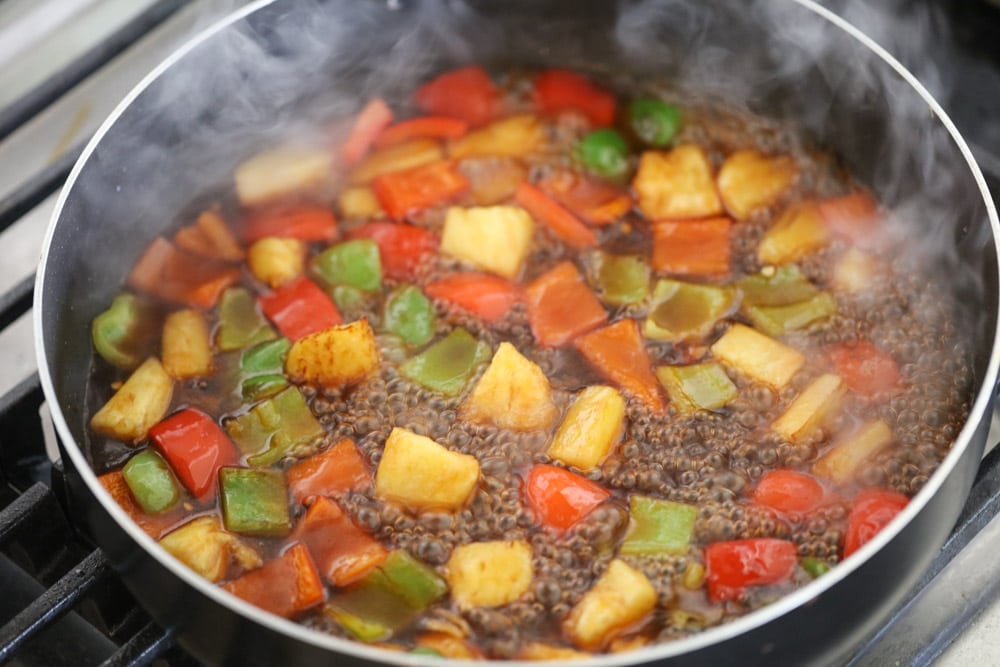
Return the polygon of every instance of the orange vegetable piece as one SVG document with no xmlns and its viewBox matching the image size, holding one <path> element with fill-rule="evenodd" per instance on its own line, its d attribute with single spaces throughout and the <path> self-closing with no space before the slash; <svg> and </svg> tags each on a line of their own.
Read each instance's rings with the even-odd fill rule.
<svg viewBox="0 0 1000 667">
<path fill-rule="evenodd" d="M 376 177 L 372 184 L 376 196 L 383 210 L 395 219 L 402 220 L 410 213 L 447 201 L 466 191 L 470 185 L 468 179 L 456 169 L 454 163 L 449 161 L 438 161 L 407 170 L 387 173 Z"/>
<path fill-rule="evenodd" d="M 715 276 L 729 273 L 731 257 L 730 238 L 731 220 L 724 217 L 703 220 L 676 222 L 658 222 L 653 225 L 654 244 L 652 258 L 653 268 L 655 272 L 689 276 Z"/>
<path fill-rule="evenodd" d="M 660 385 L 651 368 L 651 362 L 645 349 L 637 324 L 634 320 L 626 318 L 612 324 L 579 337 L 574 343 L 577 350 L 602 375 L 651 409 L 659 411 L 663 409 L 663 400 L 660 391 Z"/>
<path fill-rule="evenodd" d="M 503 103 L 500 90 L 482 68 L 477 66 L 469 66 L 445 72 L 417 89 L 413 97 L 415 104 L 424 111 L 430 114 L 447 116 L 461 119 L 473 126 L 485 124 L 503 112 Z"/>
<path fill-rule="evenodd" d="M 825 496 L 825 490 L 821 483 L 809 475 L 791 470 L 782 470 L 770 471 L 761 479 L 753 493 L 753 500 L 757 503 L 785 513 L 793 512 L 804 513 L 810 512 L 821 505 Z"/>
<path fill-rule="evenodd" d="M 837 373 L 854 392 L 870 398 L 882 393 L 895 391 L 901 387 L 901 375 L 897 364 L 893 357 L 874 346 L 870 341 L 864 340 L 851 344 L 842 344 L 833 346 L 828 350 L 827 354 Z"/>
<path fill-rule="evenodd" d="M 462 119 L 445 116 L 425 116 L 401 121 L 384 129 L 375 140 L 375 147 L 381 148 L 414 139 L 426 138 L 437 139 L 451 139 L 463 136 L 469 130 L 469 123 Z"/>
<path fill-rule="evenodd" d="M 881 217 L 877 204 L 871 194 L 865 191 L 857 191 L 848 195 L 828 199 L 818 202 L 820 214 L 827 226 L 833 234 L 844 237 L 857 244 L 870 243 L 877 230 Z"/>
<path fill-rule="evenodd" d="M 563 241 L 576 248 L 594 247 L 599 243 L 594 233 L 569 211 L 557 202 L 550 198 L 538 188 L 528 183 L 522 183 L 518 188 L 515 194 L 515 202 L 531 214 L 531 216 L 548 227 Z"/>
<path fill-rule="evenodd" d="M 858 494 L 854 501 L 848 520 L 848 527 L 844 542 L 843 558 L 846 558 L 872 539 L 905 508 L 909 501 L 907 497 L 897 492 L 880 489 L 865 489 Z"/>
<path fill-rule="evenodd" d="M 595 178 L 591 178 L 568 171 L 561 171 L 553 174 L 539 183 L 540 189 L 545 193 L 586 222 L 593 225 L 603 225 L 612 223 L 624 216 L 632 207 L 632 197 L 620 188 Z"/>
<path fill-rule="evenodd" d="M 332 585 L 343 586 L 356 581 L 383 562 L 388 554 L 388 550 L 367 533 L 353 523 L 336 502 L 323 496 L 318 496 L 296 528 L 292 536 L 307 546 L 317 565 L 319 571 Z"/>
<path fill-rule="evenodd" d="M 158 539 L 179 522 L 185 520 L 185 511 L 181 505 L 174 509 L 162 514 L 155 515 L 147 514 L 134 499 L 121 471 L 117 470 L 98 476 L 98 480 L 116 502 L 140 528 L 154 539 Z"/>
<path fill-rule="evenodd" d="M 602 305 L 586 284 L 575 265 L 565 260 L 537 278 L 525 290 L 525 301 L 532 332 L 539 344 L 551 347 L 563 346 L 578 336 L 607 322 L 608 316 Z"/>
<path fill-rule="evenodd" d="M 374 98 L 368 102 L 356 117 L 350 133 L 340 148 L 340 156 L 343 162 L 349 165 L 357 163 L 368 151 L 381 132 L 392 123 L 393 113 L 384 100 L 380 98 Z"/>
<path fill-rule="evenodd" d="M 174 236 L 174 243 L 183 250 L 210 258 L 226 261 L 241 261 L 244 257 L 244 251 L 223 219 L 216 211 L 206 210 L 200 214 L 195 222 L 180 229 Z"/>
<path fill-rule="evenodd" d="M 538 522 L 544 525 L 561 530 L 567 529 L 602 503 L 610 496 L 610 491 L 598 484 L 580 475 L 552 465 L 536 464 L 530 470 L 525 486 L 528 504 Z"/>
<path fill-rule="evenodd" d="M 296 502 L 302 503 L 312 496 L 337 496 L 351 490 L 361 488 L 371 482 L 371 474 L 364 463 L 352 440 L 345 438 L 326 450 L 296 463 L 286 471 L 286 478 L 292 495 Z"/>
<path fill-rule="evenodd" d="M 256 210 L 249 215 L 243 227 L 243 238 L 246 243 L 250 244 L 267 237 L 294 238 L 306 241 L 334 241 L 338 236 L 337 219 L 329 208 L 313 204 L 302 204 L 294 207 L 271 208 Z"/>
<path fill-rule="evenodd" d="M 503 278 L 478 272 L 454 273 L 442 279 L 426 285 L 424 291 L 432 299 L 441 299 L 465 311 L 470 312 L 486 322 L 494 322 L 502 318 L 520 299 L 520 292 L 516 286 Z"/>
<path fill-rule="evenodd" d="M 214 306 L 222 292 L 240 280 L 240 270 L 222 262 L 211 260 L 181 250 L 162 237 L 158 237 L 150 244 L 131 270 L 127 281 L 130 287 L 165 300 L 184 304 L 203 309 L 208 309 Z"/>
<path fill-rule="evenodd" d="M 222 586 L 227 591 L 260 608 L 282 617 L 290 618 L 322 602 L 325 598 L 325 588 L 307 548 L 302 543 L 295 543 L 280 556 Z"/>
<path fill-rule="evenodd" d="M 564 111 L 576 111 L 582 113 L 595 128 L 611 125 L 614 120 L 616 109 L 615 97 L 586 78 L 574 72 L 560 69 L 549 69 L 538 74 L 534 83 L 534 100 L 539 110 L 547 114 L 557 114 Z"/>
<path fill-rule="evenodd" d="M 349 238 L 371 238 L 379 246 L 380 256 L 383 271 L 386 276 L 398 280 L 411 280 L 415 277 L 424 258 L 434 253 L 438 245 L 438 238 L 429 230 L 411 225 L 385 222 L 370 222 L 351 230 L 348 235 Z"/>
</svg>

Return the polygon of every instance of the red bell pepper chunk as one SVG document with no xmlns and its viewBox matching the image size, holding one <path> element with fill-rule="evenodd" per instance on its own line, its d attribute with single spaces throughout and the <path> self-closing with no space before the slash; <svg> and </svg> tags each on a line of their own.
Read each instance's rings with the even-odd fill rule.
<svg viewBox="0 0 1000 667">
<path fill-rule="evenodd" d="M 371 482 L 371 474 L 365 465 L 353 442 L 349 439 L 344 439 L 328 449 L 320 453 L 302 460 L 289 468 L 285 474 L 293 499 L 301 503 L 314 496 L 328 496 L 335 497 L 351 490 L 363 487 Z"/>
<path fill-rule="evenodd" d="M 122 473 L 119 469 L 99 476 L 98 480 L 116 502 L 140 528 L 154 539 L 158 539 L 171 529 L 183 518 L 184 510 L 180 504 L 174 509 L 161 514 L 147 514 L 134 498 Z"/>
<path fill-rule="evenodd" d="M 358 162 L 368 151 L 378 136 L 393 120 L 393 113 L 385 101 L 380 98 L 372 98 L 358 114 L 347 138 L 340 148 L 340 157 L 345 164 L 352 165 Z"/>
<path fill-rule="evenodd" d="M 381 148 L 405 142 L 410 140 L 426 138 L 435 139 L 451 139 L 458 138 L 466 134 L 469 128 L 469 123 L 463 119 L 444 116 L 425 116 L 401 121 L 384 129 L 376 139 L 375 146 Z"/>
<path fill-rule="evenodd" d="M 790 579 L 799 560 L 796 545 L 790 541 L 771 538 L 757 538 L 713 543 L 705 549 L 705 559 L 708 593 L 710 599 L 717 602 L 737 599 L 748 586 L 774 584 Z"/>
<path fill-rule="evenodd" d="M 608 316 L 604 308 L 588 287 L 574 264 L 569 261 L 563 261 L 533 281 L 525 290 L 525 299 L 530 325 L 535 339 L 543 346 L 556 347 L 564 345 L 578 336 L 607 322 Z"/>
<path fill-rule="evenodd" d="M 334 303 L 327 294 L 306 277 L 301 277 L 293 281 L 280 286 L 270 293 L 260 296 L 258 300 L 263 312 L 279 329 L 284 336 L 293 342 L 307 335 L 341 324 L 341 317 Z"/>
<path fill-rule="evenodd" d="M 652 364 L 646 351 L 635 320 L 627 318 L 579 337 L 574 342 L 577 351 L 600 373 L 612 382 L 635 397 L 652 410 L 660 411 L 663 407 L 660 385 L 652 370 Z"/>
<path fill-rule="evenodd" d="M 469 66 L 449 71 L 440 75 L 417 89 L 413 97 L 415 104 L 426 113 L 447 116 L 461 119 L 473 126 L 485 124 L 503 112 L 503 104 L 500 90 L 482 68 L 477 66 Z"/>
<path fill-rule="evenodd" d="M 330 242 L 338 237 L 337 219 L 329 208 L 313 204 L 302 204 L 291 208 L 273 208 L 257 210 L 249 215 L 243 227 L 243 239 L 249 244 L 266 237 L 296 238 L 305 241 L 319 241 Z"/>
<path fill-rule="evenodd" d="M 550 198 L 538 188 L 528 183 L 523 183 L 518 186 L 515 196 L 515 202 L 526 210 L 537 220 L 548 227 L 563 241 L 575 248 L 586 248 L 598 245 L 598 240 L 594 233 L 572 213 L 557 202 Z"/>
<path fill-rule="evenodd" d="M 715 276 L 729 273 L 731 256 L 730 243 L 731 219 L 723 217 L 709 219 L 677 222 L 658 222 L 653 225 L 654 243 L 652 257 L 652 267 L 656 272 L 688 276 Z"/>
<path fill-rule="evenodd" d="M 260 608 L 282 617 L 290 618 L 321 603 L 325 598 L 325 588 L 307 548 L 302 543 L 295 543 L 280 556 L 222 586 L 227 591 Z"/>
<path fill-rule="evenodd" d="M 214 306 L 222 292 L 240 280 L 240 270 L 225 263 L 189 253 L 179 249 L 162 237 L 157 237 L 147 248 L 133 267 L 128 277 L 128 284 L 133 288 L 165 300 L 184 304 L 203 309 L 208 309 Z"/>
<path fill-rule="evenodd" d="M 392 219 L 401 220 L 411 213 L 449 200 L 461 194 L 469 188 L 469 180 L 456 169 L 454 163 L 449 161 L 438 161 L 411 169 L 380 175 L 374 179 L 372 186 L 381 206 Z"/>
<path fill-rule="evenodd" d="M 182 483 L 202 502 L 214 497 L 220 468 L 239 463 L 239 453 L 233 443 L 211 416 L 192 408 L 186 408 L 170 416 L 149 430 L 149 437 L 168 462 Z"/>
<path fill-rule="evenodd" d="M 296 528 L 292 536 L 307 546 L 322 576 L 334 586 L 344 586 L 358 580 L 386 559 L 388 552 L 379 542 L 353 523 L 337 503 L 323 496 L 318 496 Z"/>
<path fill-rule="evenodd" d="M 877 535 L 889 522 L 905 508 L 909 501 L 905 495 L 887 490 L 875 489 L 868 489 L 860 492 L 855 499 L 849 516 L 847 533 L 845 537 L 843 558 L 848 557 Z"/>
<path fill-rule="evenodd" d="M 867 340 L 863 340 L 850 344 L 846 343 L 833 346 L 828 349 L 827 355 L 837 372 L 852 391 L 870 398 L 876 395 L 897 390 L 901 385 L 901 375 L 897 364 L 892 356 L 880 350 Z"/>
<path fill-rule="evenodd" d="M 616 108 L 615 96 L 597 86 L 585 77 L 567 70 L 551 69 L 540 73 L 536 78 L 534 84 L 534 99 L 539 110 L 548 114 L 557 114 L 564 111 L 577 111 L 585 115 L 593 127 L 601 127 L 611 125 L 614 120 Z"/>
<path fill-rule="evenodd" d="M 610 496 L 610 491 L 598 484 L 582 476 L 552 465 L 537 464 L 529 471 L 525 489 L 529 506 L 537 520 L 544 525 L 561 530 L 567 529 L 602 503 Z"/>
<path fill-rule="evenodd" d="M 559 171 L 549 176 L 539 183 L 539 187 L 543 192 L 586 222 L 592 225 L 604 225 L 612 223 L 624 216 L 632 207 L 632 200 L 630 195 L 622 189 L 595 178 L 588 177 L 568 171 Z"/>
<path fill-rule="evenodd" d="M 499 320 L 520 300 L 520 293 L 515 285 L 499 277 L 476 272 L 454 273 L 425 286 L 424 291 L 432 299 L 440 299 L 489 323 Z"/>
<path fill-rule="evenodd" d="M 870 245 L 873 239 L 877 237 L 877 231 L 881 218 L 877 203 L 869 193 L 864 191 L 858 191 L 847 195 L 823 200 L 818 203 L 819 212 L 827 227 L 836 235 L 844 237 L 857 244 Z"/>
<path fill-rule="evenodd" d="M 790 470 L 773 470 L 762 477 L 753 493 L 753 500 L 757 503 L 784 513 L 808 513 L 821 505 L 825 497 L 825 489 L 816 479 L 806 474 Z"/>
<path fill-rule="evenodd" d="M 348 232 L 348 238 L 369 238 L 375 241 L 379 248 L 382 267 L 385 276 L 396 280 L 411 280 L 416 278 L 421 265 L 425 259 L 436 251 L 438 244 L 436 236 L 426 229 L 405 224 L 370 222 Z"/>
</svg>

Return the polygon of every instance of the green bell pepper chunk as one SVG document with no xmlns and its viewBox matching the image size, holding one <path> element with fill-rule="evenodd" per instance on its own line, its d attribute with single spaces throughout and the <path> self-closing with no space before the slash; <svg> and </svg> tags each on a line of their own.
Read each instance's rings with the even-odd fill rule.
<svg viewBox="0 0 1000 667">
<path fill-rule="evenodd" d="M 361 290 L 355 287 L 348 285 L 337 285 L 329 291 L 331 297 L 334 301 L 337 307 L 342 311 L 348 311 L 358 307 L 365 301 L 365 293 Z"/>
<path fill-rule="evenodd" d="M 689 547 L 699 509 L 695 506 L 634 495 L 630 499 L 630 524 L 619 552 L 624 555 L 679 554 L 686 552 Z"/>
<path fill-rule="evenodd" d="M 251 536 L 282 536 L 288 534 L 292 528 L 288 506 L 288 490 L 283 471 L 224 467 L 219 470 L 221 504 L 225 528 L 230 531 Z"/>
<path fill-rule="evenodd" d="M 681 112 L 676 106 L 664 102 L 658 99 L 646 97 L 633 100 L 630 106 L 629 113 L 630 124 L 636 135 L 646 143 L 653 146 L 662 147 L 667 146 L 673 139 L 681 125 Z"/>
<path fill-rule="evenodd" d="M 435 318 L 433 306 L 430 301 L 416 285 L 405 285 L 389 295 L 385 304 L 383 322 L 385 329 L 389 332 L 397 335 L 405 341 L 416 346 L 425 344 L 433 337 L 435 329 Z"/>
<path fill-rule="evenodd" d="M 296 448 L 305 446 L 324 434 L 324 429 L 312 414 L 304 398 L 296 387 L 291 386 L 269 399 L 257 405 L 247 413 L 226 422 L 225 429 L 244 454 L 252 454 L 246 461 L 252 466 L 266 466 L 278 461 L 285 456 L 293 454 Z"/>
<path fill-rule="evenodd" d="M 387 639 L 392 636 L 395 627 L 379 621 L 364 618 L 332 604 L 325 608 L 324 613 L 346 630 L 356 639 L 361 642 L 370 643 Z M 343 603 L 352 604 L 347 596 L 340 596 Z M 401 622 L 399 627 L 406 624 Z"/>
<path fill-rule="evenodd" d="M 738 390 L 719 363 L 712 362 L 684 366 L 662 366 L 656 369 L 656 375 L 668 393 L 675 410 L 683 417 L 699 410 L 715 410 L 724 406 L 736 398 Z"/>
<path fill-rule="evenodd" d="M 386 577 L 389 585 L 407 605 L 415 609 L 423 609 L 447 593 L 447 583 L 431 568 L 414 558 L 404 548 L 392 551 L 379 568 Z"/>
<path fill-rule="evenodd" d="M 603 128 L 589 133 L 581 139 L 576 148 L 576 156 L 586 169 L 609 179 L 619 179 L 624 176 L 628 168 L 628 146 L 624 138 L 615 129 Z"/>
<path fill-rule="evenodd" d="M 219 314 L 220 320 L 217 335 L 216 343 L 220 351 L 226 352 L 240 349 L 277 338 L 276 334 L 262 314 L 258 312 L 253 296 L 245 288 L 230 288 L 225 291 L 220 299 Z"/>
<path fill-rule="evenodd" d="M 815 579 L 830 571 L 831 567 L 827 562 L 815 557 L 805 557 L 799 562 L 803 569 Z"/>
<path fill-rule="evenodd" d="M 133 370 L 145 359 L 151 349 L 158 323 L 152 304 L 130 293 L 120 293 L 112 302 L 108 309 L 99 314 L 92 322 L 91 333 L 94 346 L 99 355 L 114 366 L 124 370 Z"/>
<path fill-rule="evenodd" d="M 735 303 L 736 293 L 732 288 L 697 284 L 664 279 L 659 281 L 654 289 L 652 307 L 644 325 L 643 333 L 647 338 L 664 341 L 677 342 L 708 335 L 717 322 L 731 310 Z"/>
<path fill-rule="evenodd" d="M 762 272 L 742 279 L 736 283 L 742 292 L 744 304 L 759 306 L 782 306 L 801 302 L 810 299 L 816 295 L 818 291 L 793 263 L 774 269 L 771 275 L 766 275 Z"/>
<path fill-rule="evenodd" d="M 378 245 L 372 239 L 356 239 L 338 244 L 324 251 L 315 258 L 314 269 L 321 279 L 329 286 L 345 285 L 369 292 L 380 289 L 382 279 L 382 270 Z"/>
<path fill-rule="evenodd" d="M 595 258 L 597 287 L 602 301 L 612 305 L 623 305 L 642 302 L 649 294 L 650 267 L 639 256 L 617 255 L 597 251 Z"/>
<path fill-rule="evenodd" d="M 488 345 L 477 340 L 464 329 L 459 328 L 452 331 L 444 338 L 409 360 L 400 367 L 400 372 L 403 376 L 428 388 L 450 396 L 460 393 L 478 366 L 491 358 L 491 351 Z"/>
<path fill-rule="evenodd" d="M 416 647 L 410 650 L 409 653 L 417 655 L 425 655 L 439 657 L 444 657 L 439 651 L 431 647 L 425 646 L 419 646 L 421 647 Z"/>
<path fill-rule="evenodd" d="M 134 456 L 127 462 L 122 470 L 123 477 L 133 496 L 144 511 L 150 514 L 160 514 L 174 507 L 180 498 L 179 487 L 169 466 L 159 453 L 152 449 L 145 449 Z"/>
<path fill-rule="evenodd" d="M 807 301 L 779 306 L 747 306 L 744 311 L 756 328 L 773 337 L 779 336 L 791 331 L 803 328 L 815 322 L 828 318 L 837 312 L 836 300 L 828 292 L 821 292 Z"/>
<path fill-rule="evenodd" d="M 288 385 L 288 381 L 283 372 L 285 357 L 292 344 L 285 337 L 276 340 L 262 343 L 244 352 L 241 358 L 242 390 L 243 398 L 249 401 L 258 401 L 278 393 Z"/>
</svg>

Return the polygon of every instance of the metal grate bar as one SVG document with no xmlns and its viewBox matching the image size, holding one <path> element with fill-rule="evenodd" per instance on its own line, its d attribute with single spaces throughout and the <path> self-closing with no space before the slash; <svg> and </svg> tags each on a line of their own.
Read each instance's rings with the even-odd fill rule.
<svg viewBox="0 0 1000 667">
<path fill-rule="evenodd" d="M 0 231 L 9 227 L 63 185 L 75 163 L 84 149 L 82 144 L 69 150 L 48 166 L 8 195 L 0 200 Z"/>
<path fill-rule="evenodd" d="M 0 329 L 5 328 L 30 309 L 33 295 L 34 275 L 29 275 L 23 279 L 12 288 L 0 295 Z"/>
<path fill-rule="evenodd" d="M 175 646 L 173 631 L 160 629 L 154 622 L 150 622 L 103 663 L 100 667 L 145 667 L 162 658 Z"/>
<path fill-rule="evenodd" d="M 43 509 L 47 501 L 52 499 L 51 493 L 44 484 L 37 483 L 19 496 L 0 512 L 0 544 L 6 542 L 17 529 L 21 525 Z"/>
</svg>

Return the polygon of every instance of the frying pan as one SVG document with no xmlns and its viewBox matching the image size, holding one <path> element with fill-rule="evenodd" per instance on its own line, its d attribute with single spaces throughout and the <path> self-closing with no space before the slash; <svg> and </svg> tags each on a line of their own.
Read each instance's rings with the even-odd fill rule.
<svg viewBox="0 0 1000 667">
<path fill-rule="evenodd" d="M 872 541 L 826 575 L 769 606 L 694 636 L 588 662 L 599 666 L 653 662 L 693 664 L 829 664 L 842 659 L 910 589 L 945 539 L 961 508 L 984 449 L 998 367 L 996 340 L 998 307 L 997 216 L 978 167 L 949 118 L 914 77 L 862 33 L 808 0 L 665 0 L 576 3 L 442 1 L 277 0 L 251 4 L 194 39 L 154 71 L 122 103 L 85 149 L 59 200 L 38 272 L 34 311 L 39 369 L 60 439 L 73 507 L 95 542 L 103 547 L 136 597 L 160 624 L 175 629 L 182 645 L 199 659 L 211 664 L 440 664 L 433 658 L 391 652 L 321 634 L 253 608 L 198 577 L 169 556 L 127 517 L 99 484 L 86 456 L 87 385 L 92 354 L 87 333 L 92 319 L 111 300 L 140 251 L 210 184 L 227 182 L 238 161 L 292 133 L 304 138 L 324 119 L 353 112 L 374 93 L 398 103 L 414 84 L 448 67 L 474 62 L 498 69 L 514 66 L 570 66 L 610 84 L 654 81 L 792 123 L 831 153 L 904 218 L 914 258 L 948 282 L 973 354 L 974 386 L 970 413 L 948 456 L 904 511 Z"/>
</svg>

